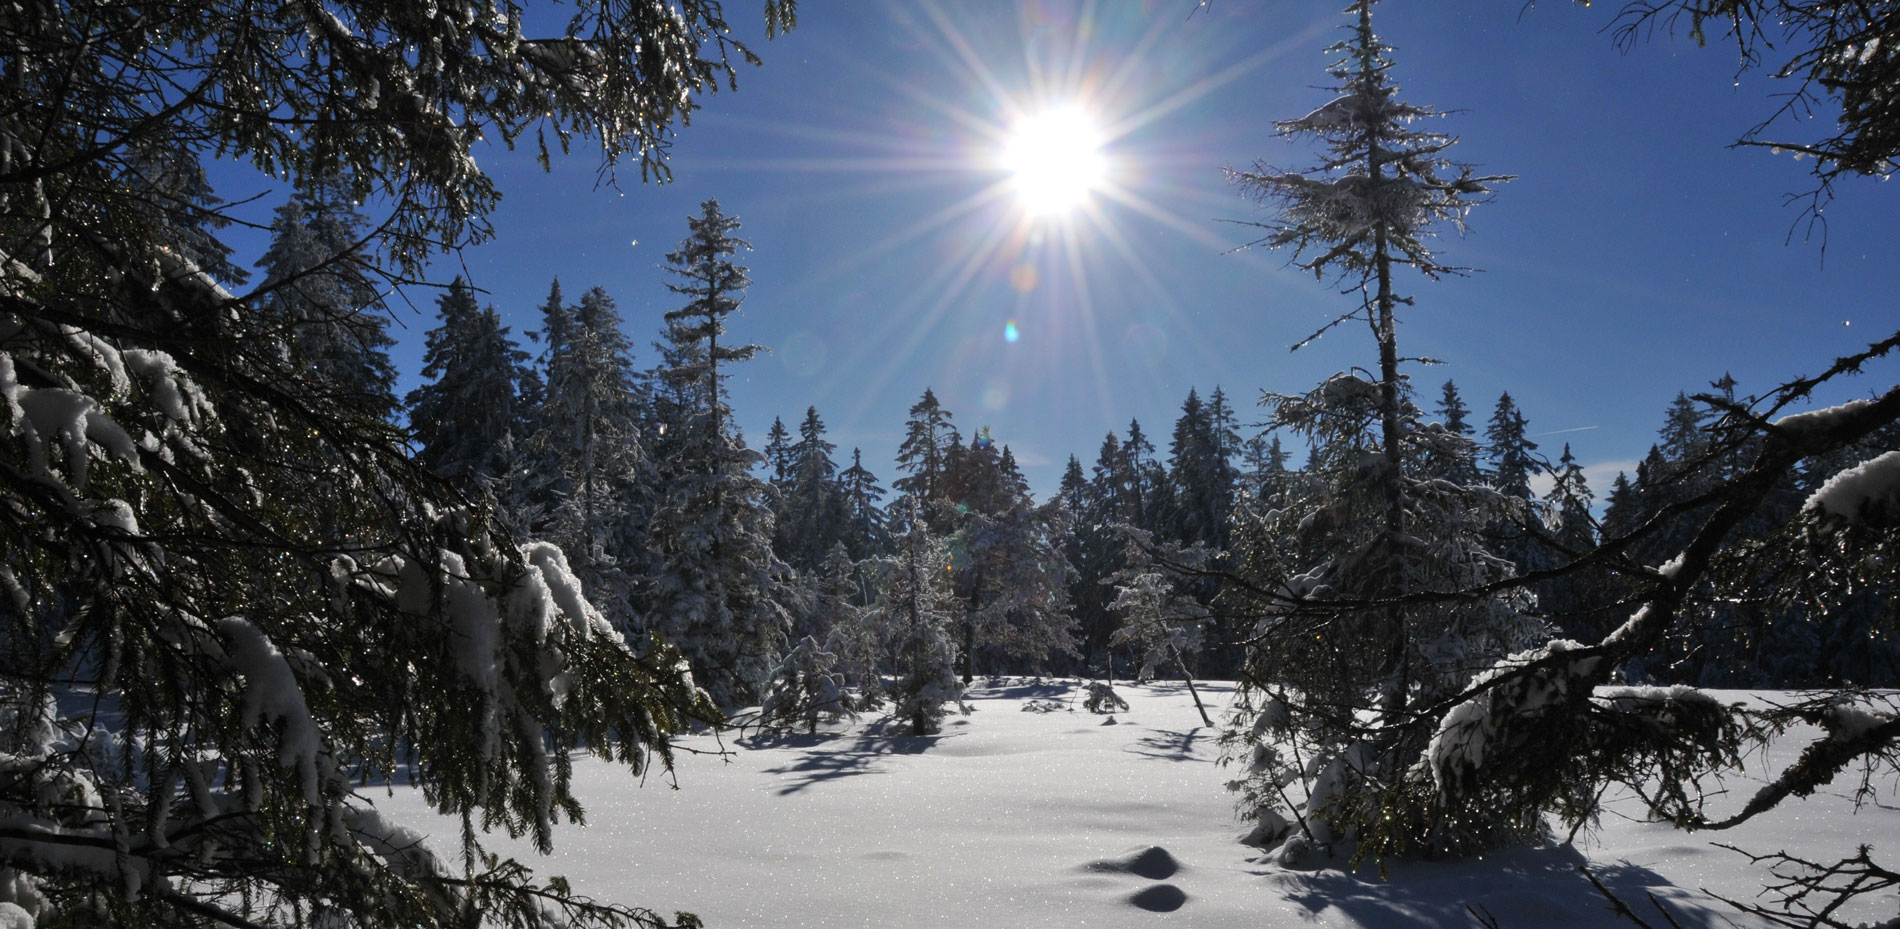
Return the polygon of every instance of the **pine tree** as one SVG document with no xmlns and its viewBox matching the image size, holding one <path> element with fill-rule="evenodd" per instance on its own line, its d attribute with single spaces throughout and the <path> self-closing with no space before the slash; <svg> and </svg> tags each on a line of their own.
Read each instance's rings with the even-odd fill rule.
<svg viewBox="0 0 1900 929">
<path fill-rule="evenodd" d="M 615 627 L 632 636 L 642 629 L 643 618 L 637 605 L 645 503 L 638 478 L 646 458 L 634 396 L 632 345 L 623 333 L 615 301 L 600 287 L 589 288 L 576 306 L 562 303 L 557 280 L 544 307 L 544 380 L 542 405 L 531 414 L 532 431 L 524 445 L 522 472 L 516 479 L 516 508 L 530 531 L 561 546 L 592 595 Z"/>
<path fill-rule="evenodd" d="M 1492 466 L 1492 485 L 1502 493 L 1524 500 L 1530 500 L 1533 496 L 1530 483 L 1532 473 L 1538 469 L 1533 453 L 1538 446 L 1527 438 L 1527 421 L 1507 391 L 1500 396 L 1485 433 Z"/>
<path fill-rule="evenodd" d="M 746 360 L 759 352 L 759 346 L 720 344 L 727 318 L 738 309 L 748 278 L 730 259 L 747 244 L 731 235 L 740 224 L 708 199 L 697 217 L 688 217 L 689 234 L 668 257 L 668 271 L 680 280 L 667 286 L 689 302 L 665 315 L 663 366 L 654 373 L 665 402 L 655 404 L 659 426 L 652 480 L 657 490 L 648 545 L 652 558 L 647 581 L 654 632 L 685 651 L 697 681 L 724 707 L 749 705 L 761 699 L 763 686 L 785 651 L 792 623 L 786 567 L 773 551 L 772 487 L 751 472 L 761 456 L 747 448 L 726 406 L 723 366 Z"/>
<path fill-rule="evenodd" d="M 940 730 L 946 701 L 959 699 L 962 691 L 955 675 L 957 647 L 950 631 L 950 596 L 943 581 L 951 558 L 941 542 L 932 535 L 916 498 L 907 497 L 897 502 L 907 529 L 897 543 L 897 552 L 887 561 L 886 584 L 875 608 L 897 676 L 889 688 L 894 701 L 893 716 L 909 721 L 914 735 L 929 735 Z"/>
<path fill-rule="evenodd" d="M 1172 515 L 1167 532 L 1174 538 L 1190 543 L 1200 542 L 1217 548 L 1224 545 L 1226 517 L 1231 506 L 1236 474 L 1229 457 L 1237 440 L 1232 438 L 1231 411 L 1227 411 L 1224 397 L 1216 390 L 1217 402 L 1203 404 L 1191 388 L 1170 442 L 1169 479 L 1172 491 Z M 1216 416 L 1225 421 L 1216 424 Z"/>
<path fill-rule="evenodd" d="M 1426 465 L 1427 472 L 1459 485 L 1470 485 L 1478 482 L 1480 475 L 1476 458 L 1477 449 L 1471 438 L 1475 429 L 1469 422 L 1469 410 L 1452 380 L 1446 380 L 1437 409 L 1446 438 L 1439 445 L 1439 450 L 1430 455 Z"/>
<path fill-rule="evenodd" d="M 259 264 L 264 271 L 262 308 L 266 316 L 292 331 L 291 346 L 312 374 L 297 386 L 317 400 L 366 415 L 389 419 L 398 405 L 394 395 L 395 369 L 387 354 L 394 341 L 386 334 L 387 314 L 365 241 L 365 221 L 333 179 L 316 179 L 300 185 L 293 199 L 277 209 L 271 228 L 272 242 Z"/>
<path fill-rule="evenodd" d="M 856 561 L 863 561 L 883 552 L 889 538 L 885 515 L 878 502 L 885 492 L 878 484 L 876 476 L 862 466 L 861 449 L 853 448 L 853 465 L 839 474 L 838 492 L 845 505 L 841 538 L 849 556 Z"/>
<path fill-rule="evenodd" d="M 230 289 L 247 282 L 250 273 L 230 262 L 232 249 L 217 237 L 219 231 L 231 225 L 231 220 L 220 209 L 224 201 L 216 195 L 195 155 L 185 149 L 169 148 L 147 151 L 134 145 L 122 179 L 134 193 L 133 208 L 142 221 L 158 232 L 169 248 L 218 283 Z"/>
<path fill-rule="evenodd" d="M 1340 374 L 1305 395 L 1273 398 L 1273 420 L 1312 439 L 1329 487 L 1291 525 L 1318 560 L 1278 564 L 1271 548 L 1248 554 L 1253 569 L 1266 572 L 1249 589 L 1278 589 L 1264 605 L 1242 695 L 1243 716 L 1262 725 L 1235 728 L 1228 741 L 1250 753 L 1249 773 L 1239 781 L 1250 811 L 1272 826 L 1288 775 L 1267 734 L 1307 743 L 1320 770 L 1301 812 L 1305 836 L 1358 835 L 1375 855 L 1420 842 L 1449 851 L 1520 834 L 1526 825 L 1432 809 L 1404 782 L 1427 738 L 1408 724 L 1411 704 L 1457 690 L 1472 670 L 1515 648 L 1536 631 L 1509 599 L 1486 598 L 1464 604 L 1412 604 L 1404 598 L 1422 590 L 1458 590 L 1508 574 L 1508 566 L 1485 554 L 1476 531 L 1489 505 L 1482 490 L 1447 491 L 1418 478 L 1418 419 L 1399 369 L 1396 309 L 1413 301 L 1398 292 L 1394 271 L 1407 266 L 1432 279 L 1458 270 L 1440 262 L 1426 243 L 1437 226 L 1460 228 L 1469 209 L 1496 181 L 1446 159 L 1452 138 L 1410 126 L 1437 113 L 1396 99 L 1386 47 L 1371 31 L 1372 0 L 1358 0 L 1346 10 L 1354 19 L 1348 38 L 1333 47 L 1337 97 L 1305 116 L 1278 124 L 1281 136 L 1313 138 L 1323 150 L 1319 165 L 1306 172 L 1282 172 L 1263 165 L 1232 175 L 1244 191 L 1278 206 L 1279 219 L 1256 244 L 1294 249 L 1296 264 L 1320 276 L 1335 273 L 1359 303 L 1340 318 L 1366 322 L 1376 338 L 1379 361 L 1375 377 Z"/>
<path fill-rule="evenodd" d="M 1539 469 L 1533 453 L 1538 446 L 1527 437 L 1527 421 L 1507 391 L 1500 396 L 1485 433 L 1491 464 L 1491 483 L 1496 490 L 1519 503 L 1491 527 L 1489 547 L 1493 552 L 1509 559 L 1521 573 L 1542 568 L 1547 558 L 1535 536 L 1539 518 L 1531 485 L 1531 474 Z"/>
<path fill-rule="evenodd" d="M 812 406 L 799 427 L 799 441 L 788 450 L 791 467 L 788 483 L 782 488 L 781 521 L 778 531 L 781 542 L 774 548 L 786 562 L 801 573 L 815 572 L 842 535 L 846 503 L 837 484 L 837 470 L 831 456 L 836 446 L 824 439 L 825 426 Z"/>
<path fill-rule="evenodd" d="M 39 4 L 0 11 L 6 90 L 0 116 L 0 240 L 6 243 L 0 419 L 0 621 L 10 633 L 0 668 L 1 818 L 7 822 L 4 921 L 50 927 L 318 926 L 659 927 L 675 920 L 629 905 L 591 901 L 483 844 L 498 830 L 547 852 L 558 820 L 582 815 L 573 787 L 576 752 L 638 772 L 670 763 L 669 737 L 711 713 L 664 649 L 637 656 L 591 606 L 558 548 L 512 539 L 412 458 L 375 365 L 376 291 L 485 231 L 498 190 L 471 155 L 478 138 L 577 132 L 657 170 L 672 129 L 746 53 L 711 3 L 637 0 L 602 10 L 574 34 L 532 37 L 493 4 L 443 0 L 429 10 L 354 0 L 264 6 L 209 0 L 188 5 Z M 336 204 L 376 195 L 378 223 L 346 237 L 356 251 L 275 249 L 258 292 L 234 295 L 208 238 L 232 212 L 191 187 L 213 159 L 250 164 L 283 188 L 336 183 Z M 433 846 L 379 811 L 377 794 L 400 777 L 465 829 Z M 279 217 L 279 246 L 307 232 L 313 211 L 302 200 Z M 329 347 L 348 349 L 358 369 L 317 373 Z"/>
<path fill-rule="evenodd" d="M 759 718 L 768 725 L 804 726 L 808 733 L 815 733 L 820 722 L 832 722 L 856 716 L 857 705 L 841 667 L 844 660 L 813 635 L 805 635 L 798 640 L 772 671 L 765 685 Z"/>
<path fill-rule="evenodd" d="M 701 203 L 701 215 L 688 218 L 689 234 L 674 251 L 667 254 L 665 270 L 679 280 L 666 283 L 670 291 L 687 299 L 686 305 L 665 314 L 668 344 L 680 354 L 670 359 L 665 377 L 681 396 L 696 397 L 693 414 L 702 420 L 699 425 L 710 437 L 724 432 L 727 415 L 721 364 L 745 361 L 762 350 L 757 345 L 719 345 L 727 317 L 736 312 L 750 283 L 746 268 L 731 261 L 739 250 L 750 250 L 750 244 L 732 234 L 741 226 L 737 217 L 724 215 L 717 201 L 711 198 Z"/>
<path fill-rule="evenodd" d="M 1155 448 L 1143 432 L 1138 421 L 1131 419 L 1127 434 L 1120 444 L 1125 458 L 1125 473 L 1127 501 L 1126 521 L 1132 525 L 1151 530 L 1160 527 L 1160 514 L 1166 512 L 1168 504 L 1166 472 L 1154 458 Z"/>
<path fill-rule="evenodd" d="M 514 345 L 494 308 L 479 309 L 467 283 L 457 276 L 438 300 L 439 325 L 426 335 L 423 376 L 427 381 L 407 395 L 410 432 L 419 447 L 418 458 L 438 475 L 468 487 L 493 494 L 515 466 L 517 446 L 525 437 L 516 435 L 527 417 L 518 400 L 528 354 Z"/>
<path fill-rule="evenodd" d="M 972 682 L 980 651 L 996 670 L 1041 672 L 1050 656 L 1075 653 L 1067 597 L 1069 567 L 1058 546 L 1059 528 L 1049 525 L 1059 510 L 1036 508 L 1008 450 L 997 446 L 985 427 L 969 445 L 958 448 L 949 458 L 942 486 L 952 507 L 945 507 L 941 522 L 949 530 L 953 569 L 953 589 L 962 604 L 959 619 L 963 684 Z"/>
<path fill-rule="evenodd" d="M 1607 567 L 1594 566 L 1587 569 L 1570 571 L 1535 587 L 1540 612 L 1561 629 L 1566 637 L 1580 641 L 1596 641 L 1611 628 L 1612 622 L 1621 618 L 1613 615 L 1617 583 Z M 1548 541 L 1543 544 L 1545 563 L 1551 567 L 1576 562 L 1591 553 L 1598 543 L 1596 521 L 1589 512 L 1594 498 L 1582 469 L 1567 442 L 1556 467 L 1554 484 L 1545 497 L 1546 529 Z"/>
<path fill-rule="evenodd" d="M 1079 651 L 1083 664 L 1105 667 L 1111 660 L 1109 640 L 1115 629 L 1115 618 L 1108 609 L 1109 591 L 1103 583 L 1113 569 L 1110 559 L 1113 552 L 1111 527 L 1103 521 L 1104 508 L 1109 505 L 1100 492 L 1100 485 L 1085 477 L 1080 461 L 1071 455 L 1054 503 L 1063 509 L 1061 542 L 1062 552 L 1072 571 L 1067 595 L 1080 633 Z M 1111 432 L 1108 438 L 1112 443 L 1117 441 Z"/>
<path fill-rule="evenodd" d="M 945 492 L 944 484 L 949 458 L 961 444 L 960 436 L 951 421 L 951 414 L 943 409 L 931 390 L 927 387 L 920 400 L 910 408 L 905 429 L 905 436 L 900 445 L 897 458 L 898 468 L 908 475 L 894 482 L 892 489 L 920 500 L 926 511 L 940 499 Z"/>
<path fill-rule="evenodd" d="M 783 487 L 791 482 L 795 469 L 790 433 L 784 425 L 781 418 L 775 417 L 772 425 L 768 431 L 763 453 L 771 474 L 770 479 L 775 486 Z"/>
</svg>

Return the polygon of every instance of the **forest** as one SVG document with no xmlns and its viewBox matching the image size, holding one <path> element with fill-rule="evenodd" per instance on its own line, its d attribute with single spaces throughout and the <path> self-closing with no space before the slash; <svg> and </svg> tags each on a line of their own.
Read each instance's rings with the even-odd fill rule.
<svg viewBox="0 0 1900 929">
<path fill-rule="evenodd" d="M 499 192 L 469 153 L 488 132 L 557 160 L 576 138 L 660 181 L 674 130 L 754 57 L 711 1 L 582 3 L 562 34 L 534 39 L 515 4 L 454 0 L 416 7 L 343 1 L 282 6 L 24 3 L 0 12 L 0 416 L 0 618 L 0 926 L 685 926 L 698 919 L 590 897 L 488 848 L 494 835 L 549 851 L 559 822 L 582 818 L 574 771 L 591 757 L 636 776 L 671 772 L 681 739 L 738 723 L 788 734 L 884 715 L 915 737 L 942 733 L 977 680 L 1085 678 L 1095 704 L 1124 707 L 1116 684 L 1179 679 L 1218 740 L 1249 843 L 1276 865 L 1463 857 L 1539 842 L 1600 820 L 1610 786 L 1635 791 L 1652 817 L 1688 831 L 1728 829 L 1852 771 L 1874 781 L 1900 770 L 1899 386 L 1815 410 L 1803 401 L 1900 351 L 1900 331 L 1757 396 L 1730 379 L 1682 386 L 1636 471 L 1592 489 L 1570 444 L 1540 443 L 1513 395 L 1468 400 L 1399 345 L 1399 321 L 1465 270 L 1437 253 L 1510 180 L 1457 161 L 1436 109 L 1403 101 L 1369 0 L 1346 10 L 1321 107 L 1276 124 L 1311 164 L 1231 169 L 1230 183 L 1263 208 L 1246 233 L 1338 291 L 1333 327 L 1370 334 L 1360 363 L 1309 388 L 1237 400 L 1219 383 L 1189 390 L 1165 436 L 1136 422 L 1069 456 L 1057 491 L 1038 501 L 1010 448 L 918 387 L 897 448 L 839 449 L 817 407 L 748 443 L 728 386 L 761 352 L 738 321 L 750 282 L 741 219 L 710 198 L 684 223 L 652 288 L 669 306 L 642 368 L 613 293 L 555 275 L 532 331 L 515 333 L 466 280 L 423 281 L 430 256 L 481 240 Z M 1900 6 L 1825 0 L 1674 0 L 1629 4 L 1618 41 L 1651 41 L 1657 22 L 1726 43 L 1838 116 L 1836 136 L 1772 144 L 1807 156 L 1810 210 L 1893 173 L 1900 140 Z M 1779 878 L 1807 894 L 1742 907 L 1782 926 L 1845 926 L 1809 902 L 1879 894 L 1900 880 L 1865 847 Z M 233 157 L 290 186 L 255 267 L 240 267 L 223 233 L 234 221 L 205 168 Z M 1714 812 L 1720 777 L 1798 726 L 1810 744 L 1735 814 Z M 390 329 L 396 292 L 430 295 L 420 386 L 399 395 Z M 369 798 L 404 784 L 462 825 L 456 849 L 435 849 Z M 767 37 L 834 11 L 769 0 Z M 1706 689 L 1782 690 L 1799 696 L 1769 706 L 1722 702 Z M 1742 141 L 1765 146 L 1781 126 L 1771 118 Z M 1206 681 L 1233 695 L 1224 708 L 1194 688 Z"/>
</svg>

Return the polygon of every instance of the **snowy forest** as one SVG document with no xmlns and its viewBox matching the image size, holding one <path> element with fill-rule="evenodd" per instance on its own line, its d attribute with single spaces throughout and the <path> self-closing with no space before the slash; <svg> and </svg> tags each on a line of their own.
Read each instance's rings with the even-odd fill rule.
<svg viewBox="0 0 1900 929">
<path fill-rule="evenodd" d="M 766 349 L 747 338 L 748 252 L 741 217 L 710 198 L 682 224 L 647 295 L 668 307 L 659 332 L 629 333 L 613 293 L 552 269 L 534 330 L 516 332 L 466 279 L 424 280 L 431 256 L 482 241 L 499 192 L 469 154 L 488 133 L 557 160 L 576 139 L 661 182 L 672 132 L 755 57 L 709 1 L 581 3 L 564 33 L 535 39 L 512 2 L 334 3 L 276 5 L 22 2 L 0 11 L 0 551 L 0 926 L 689 926 L 699 918 L 580 892 L 495 844 L 547 853 L 583 810 L 575 772 L 613 765 L 627 781 L 668 774 L 703 734 L 808 736 L 880 719 L 907 737 L 943 736 L 984 681 L 1074 679 L 1102 715 L 1130 708 L 1120 689 L 1178 680 L 1210 732 L 1253 859 L 1289 869 L 1467 857 L 1548 842 L 1601 821 L 1612 787 L 1638 796 L 1647 817 L 1685 832 L 1729 829 L 1846 776 L 1870 792 L 1900 772 L 1900 521 L 1900 386 L 1860 385 L 1865 399 L 1807 410 L 1806 398 L 1900 352 L 1900 331 L 1847 358 L 1810 360 L 1819 374 L 1749 395 L 1731 378 L 1682 385 L 1637 470 L 1592 488 L 1571 445 L 1540 442 L 1513 395 L 1470 399 L 1401 346 L 1399 319 L 1457 287 L 1457 231 L 1512 180 L 1462 164 L 1433 107 L 1405 102 L 1370 0 L 1345 11 L 1318 108 L 1277 124 L 1311 161 L 1230 170 L 1230 183 L 1260 207 L 1241 246 L 1271 250 L 1338 291 L 1332 329 L 1367 342 L 1354 366 L 1315 385 L 1209 384 L 1188 391 L 1172 424 L 1135 422 L 1068 456 L 1058 489 L 1039 501 L 1008 445 L 919 385 L 896 448 L 840 448 L 816 405 L 752 438 L 741 432 L 728 384 Z M 1838 117 L 1836 136 L 1775 144 L 1807 155 L 1812 208 L 1894 173 L 1900 134 L 1900 5 L 1837 0 L 1632 3 L 1623 40 L 1645 42 L 1657 21 L 1736 45 Z M 1777 926 L 1845 926 L 1833 908 L 1900 887 L 1890 846 L 1842 840 L 1837 863 L 1765 857 L 1758 880 L 1781 889 L 1735 908 Z M 224 234 L 234 218 L 205 171 L 213 159 L 237 159 L 286 185 L 261 261 L 242 268 Z M 418 387 L 400 394 L 390 332 L 399 293 L 431 311 Z M 1798 737 L 1800 757 L 1739 801 L 1720 786 L 1763 744 Z M 461 825 L 446 843 L 377 805 L 398 784 Z M 767 36 L 837 10 L 767 0 Z M 1784 691 L 1786 699 L 1742 704 L 1710 692 Z"/>
</svg>

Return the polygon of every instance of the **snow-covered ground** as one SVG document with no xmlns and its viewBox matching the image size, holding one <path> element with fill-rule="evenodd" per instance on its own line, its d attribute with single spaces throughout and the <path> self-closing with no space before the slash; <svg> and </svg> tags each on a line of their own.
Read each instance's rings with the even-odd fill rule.
<svg viewBox="0 0 1900 929">
<path fill-rule="evenodd" d="M 1267 865 L 1256 850 L 1240 844 L 1213 730 L 1202 725 L 1180 683 L 1116 687 L 1132 708 L 1111 718 L 1084 712 L 1073 683 L 1012 680 L 980 684 L 971 694 L 969 715 L 951 715 L 942 735 L 917 739 L 881 716 L 807 735 L 726 738 L 730 756 L 680 755 L 676 790 L 658 776 L 638 785 L 622 769 L 590 761 L 577 764 L 576 781 L 589 825 L 558 830 L 554 855 L 541 860 L 522 843 L 494 842 L 545 874 L 565 874 L 582 894 L 661 911 L 694 911 L 713 929 L 852 927 L 1247 927 L 1474 927 L 1466 906 L 1481 907 L 1504 929 L 1615 925 L 1609 906 L 1577 871 L 1585 864 L 1654 925 L 1669 925 L 1647 902 L 1653 892 L 1685 927 L 1757 925 L 1702 891 L 1749 900 L 1765 874 L 1713 840 L 1757 851 L 1784 850 L 1830 862 L 1872 842 L 1876 861 L 1900 862 L 1900 809 L 1887 782 L 1876 801 L 1853 812 L 1857 776 L 1721 835 L 1691 835 L 1617 816 L 1573 846 L 1515 849 L 1469 861 L 1396 863 L 1382 879 L 1375 869 L 1290 871 Z M 416 792 L 379 801 L 453 850 L 457 828 L 429 813 Z M 1790 741 L 1729 786 L 1736 805 L 1800 749 Z M 1900 901 L 1889 892 L 1849 914 L 1851 922 L 1900 916 Z M 1202 694 L 1223 707 L 1231 689 L 1209 683 Z M 722 746 L 708 735 L 682 743 L 707 752 Z"/>
</svg>

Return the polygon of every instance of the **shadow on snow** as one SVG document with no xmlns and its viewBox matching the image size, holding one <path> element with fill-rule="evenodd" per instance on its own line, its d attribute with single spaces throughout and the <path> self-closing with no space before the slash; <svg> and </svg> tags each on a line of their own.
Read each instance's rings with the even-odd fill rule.
<svg viewBox="0 0 1900 929">
<path fill-rule="evenodd" d="M 909 723 L 887 716 L 874 721 L 861 730 L 849 733 L 789 734 L 764 733 L 747 738 L 740 743 L 751 749 L 778 748 L 798 750 L 803 753 L 789 764 L 767 769 L 766 773 L 790 777 L 777 791 L 780 796 L 798 793 L 820 783 L 858 775 L 881 773 L 880 760 L 893 756 L 922 754 L 948 736 L 944 734 L 918 736 L 909 734 Z"/>
</svg>

